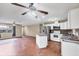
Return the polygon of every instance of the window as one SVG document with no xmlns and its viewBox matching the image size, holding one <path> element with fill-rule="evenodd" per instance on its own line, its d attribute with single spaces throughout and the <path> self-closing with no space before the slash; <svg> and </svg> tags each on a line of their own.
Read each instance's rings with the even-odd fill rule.
<svg viewBox="0 0 79 59">
<path fill-rule="evenodd" d="M 0 29 L 6 29 L 10 27 L 5 25 L 0 25 Z"/>
<path fill-rule="evenodd" d="M 0 33 L 8 33 L 12 32 L 12 26 L 6 25 L 0 25 Z"/>
</svg>

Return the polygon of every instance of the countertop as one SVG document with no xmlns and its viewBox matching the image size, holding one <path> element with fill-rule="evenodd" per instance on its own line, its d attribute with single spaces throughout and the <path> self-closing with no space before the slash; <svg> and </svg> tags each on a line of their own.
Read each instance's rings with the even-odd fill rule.
<svg viewBox="0 0 79 59">
<path fill-rule="evenodd" d="M 75 43 L 79 44 L 79 37 L 77 36 L 63 36 L 61 39 L 61 40 L 66 42 Z"/>
<path fill-rule="evenodd" d="M 73 43 L 79 44 L 79 41 L 73 40 L 62 39 L 62 41 Z"/>
<path fill-rule="evenodd" d="M 40 33 L 36 35 L 43 36 L 47 36 L 47 34 Z"/>
</svg>

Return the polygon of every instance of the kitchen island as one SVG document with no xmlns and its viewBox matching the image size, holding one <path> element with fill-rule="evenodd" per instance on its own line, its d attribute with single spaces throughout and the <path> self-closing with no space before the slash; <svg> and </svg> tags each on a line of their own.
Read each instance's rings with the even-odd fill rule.
<svg viewBox="0 0 79 59">
<path fill-rule="evenodd" d="M 37 35 L 36 36 L 36 43 L 39 48 L 46 48 L 48 44 L 48 42 L 47 35 L 45 34 L 39 34 Z"/>
</svg>

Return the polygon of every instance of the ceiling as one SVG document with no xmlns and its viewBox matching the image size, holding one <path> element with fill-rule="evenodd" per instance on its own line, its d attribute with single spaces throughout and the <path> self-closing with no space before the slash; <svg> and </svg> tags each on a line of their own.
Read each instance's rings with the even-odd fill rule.
<svg viewBox="0 0 79 59">
<path fill-rule="evenodd" d="M 77 3 L 35 3 L 34 5 L 37 9 L 42 10 L 48 11 L 48 15 L 38 14 L 39 15 L 39 19 L 37 19 L 32 15 L 31 14 L 21 15 L 23 12 L 27 11 L 27 9 L 17 6 L 13 5 L 9 3 L 0 3 L 0 22 L 9 23 L 13 23 L 15 21 L 17 23 L 19 23 L 25 25 L 39 24 L 40 23 L 46 22 L 50 19 L 54 20 L 57 19 L 64 20 L 62 19 L 67 19 L 68 12 L 71 10 L 79 7 L 79 4 Z M 28 4 L 26 3 L 18 3 L 26 6 L 28 6 Z"/>
</svg>

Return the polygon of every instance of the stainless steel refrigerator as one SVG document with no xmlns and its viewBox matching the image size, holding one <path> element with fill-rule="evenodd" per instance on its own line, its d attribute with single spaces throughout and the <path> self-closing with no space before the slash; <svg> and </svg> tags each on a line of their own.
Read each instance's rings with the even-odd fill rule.
<svg viewBox="0 0 79 59">
<path fill-rule="evenodd" d="M 51 26 L 41 26 L 40 29 L 40 33 L 44 34 L 48 36 L 48 40 L 50 40 L 50 34 Z"/>
</svg>

